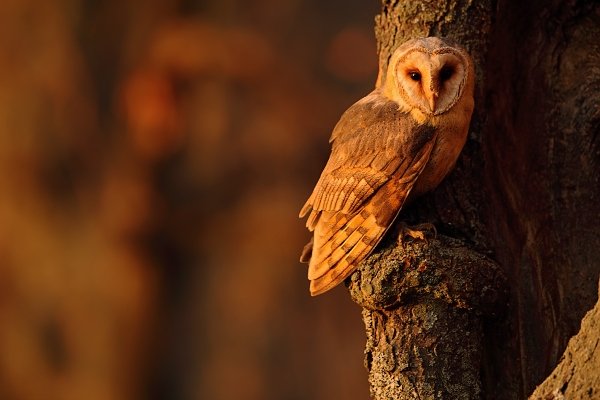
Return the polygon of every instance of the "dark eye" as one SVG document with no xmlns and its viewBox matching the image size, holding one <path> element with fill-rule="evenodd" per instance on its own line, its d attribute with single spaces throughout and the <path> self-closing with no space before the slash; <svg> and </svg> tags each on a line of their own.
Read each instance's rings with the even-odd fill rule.
<svg viewBox="0 0 600 400">
<path fill-rule="evenodd" d="M 453 75 L 454 71 L 451 67 L 443 67 L 440 73 L 440 81 L 443 82 L 447 81 Z"/>
<path fill-rule="evenodd" d="M 410 78 L 414 81 L 420 81 L 421 79 L 421 75 L 420 73 L 415 71 L 410 71 L 409 74 Z"/>
</svg>

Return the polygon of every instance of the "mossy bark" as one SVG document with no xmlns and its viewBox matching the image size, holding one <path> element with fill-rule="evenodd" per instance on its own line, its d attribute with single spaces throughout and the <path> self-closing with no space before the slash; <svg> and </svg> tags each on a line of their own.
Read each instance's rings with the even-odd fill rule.
<svg viewBox="0 0 600 400">
<path fill-rule="evenodd" d="M 359 269 L 350 281 L 352 297 L 365 308 L 363 314 L 368 330 L 367 357 L 372 394 L 375 399 L 432 398 L 526 399 L 554 368 L 585 313 L 597 302 L 596 284 L 600 273 L 600 238 L 597 231 L 600 214 L 600 42 L 600 6 L 592 1 L 435 1 L 400 2 L 396 0 L 383 0 L 382 13 L 375 19 L 380 63 L 380 77 L 384 76 L 390 56 L 397 46 L 415 36 L 446 36 L 464 45 L 475 59 L 477 75 L 476 102 L 469 138 L 455 170 L 437 189 L 403 211 L 399 219 L 410 223 L 433 222 L 441 235 L 428 243 L 406 242 L 398 249 L 390 238 Z M 442 287 L 460 288 L 462 283 L 445 269 L 460 272 L 473 285 L 473 293 L 483 293 L 490 288 L 495 295 L 485 301 L 470 296 L 468 301 L 459 289 L 444 297 Z M 496 278 L 487 281 L 472 278 L 483 269 Z M 504 296 L 502 274 L 507 280 L 507 302 Z M 428 282 L 426 276 L 439 276 L 440 281 Z M 462 241 L 458 247 L 448 236 Z"/>
</svg>

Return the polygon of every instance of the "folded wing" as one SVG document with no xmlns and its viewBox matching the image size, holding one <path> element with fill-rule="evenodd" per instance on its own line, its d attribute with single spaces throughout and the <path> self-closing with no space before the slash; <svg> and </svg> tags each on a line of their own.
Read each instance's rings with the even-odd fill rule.
<svg viewBox="0 0 600 400">
<path fill-rule="evenodd" d="M 418 124 L 410 115 L 400 111 L 397 104 L 374 92 L 346 110 L 334 130 L 332 136 L 332 154 L 314 190 L 300 213 L 301 218 L 308 214 L 307 227 L 314 232 L 313 242 L 304 249 L 302 258 L 306 260 L 310 257 L 308 277 L 311 281 L 311 295 L 317 295 L 331 289 L 345 279 L 379 242 L 402 207 L 419 175 L 429 160 L 435 139 L 435 127 Z"/>
</svg>

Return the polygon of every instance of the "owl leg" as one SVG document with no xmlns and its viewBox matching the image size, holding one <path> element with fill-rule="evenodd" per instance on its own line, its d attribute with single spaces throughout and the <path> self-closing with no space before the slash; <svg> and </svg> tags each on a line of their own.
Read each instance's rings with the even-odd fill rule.
<svg viewBox="0 0 600 400">
<path fill-rule="evenodd" d="M 424 223 L 420 224 L 410 227 L 404 222 L 400 222 L 398 229 L 398 237 L 397 239 L 399 244 L 402 244 L 408 236 L 414 240 L 420 240 L 428 242 L 427 236 L 431 236 L 435 237 L 437 235 L 437 231 L 435 227 L 432 223 Z"/>
</svg>

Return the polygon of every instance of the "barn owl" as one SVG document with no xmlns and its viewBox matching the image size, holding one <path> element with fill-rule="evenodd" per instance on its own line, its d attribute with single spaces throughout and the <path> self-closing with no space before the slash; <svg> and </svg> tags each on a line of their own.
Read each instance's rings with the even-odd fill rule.
<svg viewBox="0 0 600 400">
<path fill-rule="evenodd" d="M 333 130 L 330 140 L 332 147 L 330 157 L 313 191 L 300 212 L 300 217 L 308 216 L 306 227 L 313 232 L 312 241 L 304 249 L 300 261 L 309 262 L 308 273 L 311 295 L 315 296 L 331 289 L 348 277 L 380 241 L 405 204 L 436 187 L 453 167 L 465 143 L 474 104 L 474 69 L 472 60 L 464 49 L 445 39 L 429 37 L 410 40 L 396 49 L 391 56 L 385 78 L 379 80 L 376 89 L 350 107 L 343 115 Z"/>
</svg>

